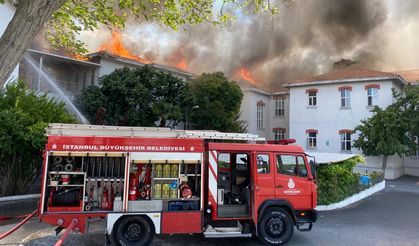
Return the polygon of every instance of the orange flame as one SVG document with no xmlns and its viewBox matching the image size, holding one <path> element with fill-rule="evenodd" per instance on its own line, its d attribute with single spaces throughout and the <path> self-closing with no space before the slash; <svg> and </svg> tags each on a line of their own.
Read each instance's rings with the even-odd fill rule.
<svg viewBox="0 0 419 246">
<path fill-rule="evenodd" d="M 173 50 L 169 56 L 165 59 L 165 63 L 169 65 L 174 66 L 182 70 L 187 70 L 188 68 L 188 62 L 185 56 L 185 47 L 181 46 L 176 49 Z"/>
<path fill-rule="evenodd" d="M 176 68 L 177 67 L 183 70 L 187 70 L 187 62 L 185 58 L 183 58 L 176 64 Z"/>
<path fill-rule="evenodd" d="M 241 78 L 249 82 L 253 85 L 254 85 L 258 84 L 256 80 L 254 78 L 253 79 L 249 70 L 245 68 L 240 68 L 239 73 Z"/>
<path fill-rule="evenodd" d="M 115 30 L 113 32 L 112 30 L 112 35 L 111 40 L 107 41 L 100 46 L 99 50 L 101 51 L 105 51 L 111 54 L 121 57 L 129 59 L 138 61 L 142 63 L 150 63 L 150 62 L 136 55 L 131 54 L 125 47 L 123 43 L 122 42 L 121 36 L 122 36 L 120 32 L 119 32 Z"/>
<path fill-rule="evenodd" d="M 75 54 L 70 56 L 72 57 L 72 58 L 83 61 L 88 61 L 89 59 L 89 58 L 84 56 L 80 54 Z"/>
</svg>

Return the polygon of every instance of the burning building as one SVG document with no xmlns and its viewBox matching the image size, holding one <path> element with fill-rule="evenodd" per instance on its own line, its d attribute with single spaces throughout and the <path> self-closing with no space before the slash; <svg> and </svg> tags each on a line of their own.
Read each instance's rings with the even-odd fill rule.
<svg viewBox="0 0 419 246">
<path fill-rule="evenodd" d="M 24 57 L 27 57 L 20 62 L 19 71 L 19 78 L 24 80 L 28 85 L 30 89 L 46 92 L 53 94 L 55 93 L 44 77 L 41 75 L 41 71 L 59 86 L 67 95 L 72 96 L 80 94 L 82 89 L 88 86 L 96 84 L 101 66 L 101 64 L 88 61 L 80 60 L 65 56 L 50 53 L 37 50 L 29 49 Z M 30 59 L 38 66 L 38 70 L 30 66 L 28 59 Z"/>
<path fill-rule="evenodd" d="M 44 73 L 53 81 L 68 95 L 72 97 L 80 94 L 83 88 L 92 85 L 98 85 L 98 79 L 112 72 L 116 69 L 127 67 L 133 69 L 147 65 L 159 71 L 169 73 L 186 81 L 193 79 L 195 75 L 191 73 L 173 66 L 151 63 L 147 63 L 138 59 L 134 59 L 121 56 L 104 51 L 100 51 L 89 54 L 82 59 L 70 57 L 32 49 L 29 49 L 25 57 L 34 61 L 38 68 L 37 70 L 30 67 L 26 59 L 22 60 L 19 67 L 19 77 L 28 83 L 29 87 L 34 90 L 46 92 L 53 94 L 55 93 L 42 75 L 41 77 L 40 70 Z"/>
<path fill-rule="evenodd" d="M 97 71 L 98 73 L 98 77 L 100 77 L 108 74 L 119 68 L 128 67 L 133 69 L 147 65 L 148 65 L 157 70 L 163 72 L 169 73 L 173 75 L 186 81 L 188 81 L 196 77 L 194 74 L 178 68 L 173 66 L 151 63 L 142 62 L 137 59 L 132 59 L 116 55 L 118 54 L 112 54 L 106 51 L 101 51 L 89 54 L 88 53 L 89 60 L 96 64 L 100 64 L 100 67 Z"/>
</svg>

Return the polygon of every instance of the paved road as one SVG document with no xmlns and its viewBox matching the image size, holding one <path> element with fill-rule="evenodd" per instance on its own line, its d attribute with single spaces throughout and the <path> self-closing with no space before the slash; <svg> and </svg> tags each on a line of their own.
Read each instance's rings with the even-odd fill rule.
<svg viewBox="0 0 419 246">
<path fill-rule="evenodd" d="M 398 245 L 402 246 L 419 245 L 419 178 L 405 177 L 395 181 L 388 181 L 385 190 L 374 195 L 347 208 L 334 211 L 320 213 L 320 217 L 311 232 L 297 232 L 286 246 L 301 245 L 383 245 Z M 32 221 L 12 237 L 0 242 L 0 245 L 17 245 L 22 242 L 26 245 L 52 245 L 58 239 L 51 234 L 53 228 L 37 221 Z M 205 239 L 198 235 L 191 236 L 160 236 L 155 238 L 152 245 L 220 245 L 224 246 L 231 245 L 260 245 L 256 239 Z M 95 232 L 85 235 L 72 235 L 67 245 L 104 245 L 103 223 L 99 222 L 91 227 Z M 12 225 L 0 227 L 0 232 Z"/>
</svg>

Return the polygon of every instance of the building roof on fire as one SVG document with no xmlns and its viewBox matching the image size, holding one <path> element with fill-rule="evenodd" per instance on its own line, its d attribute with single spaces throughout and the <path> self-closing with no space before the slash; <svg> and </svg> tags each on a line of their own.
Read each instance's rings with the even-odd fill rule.
<svg viewBox="0 0 419 246">
<path fill-rule="evenodd" d="M 388 80 L 397 80 L 403 85 L 408 83 L 406 81 L 403 77 L 396 73 L 384 72 L 372 70 L 362 69 L 341 69 L 339 70 L 334 70 L 330 72 L 319 75 L 312 77 L 296 80 L 291 82 L 284 85 L 284 87 L 293 87 L 309 85 L 316 84 L 329 84 L 351 82 L 365 81 Z"/>
<path fill-rule="evenodd" d="M 41 51 L 39 50 L 29 49 L 26 51 L 32 55 L 36 55 L 41 56 L 48 57 L 49 60 L 53 60 L 62 62 L 66 62 L 78 64 L 87 66 L 96 67 L 100 67 L 101 65 L 97 63 L 77 59 L 66 56 L 55 54 L 48 52 Z"/>
<path fill-rule="evenodd" d="M 111 54 L 105 51 L 99 51 L 97 52 L 88 54 L 87 56 L 92 58 L 97 57 L 104 57 L 122 62 L 128 64 L 136 66 L 141 66 L 148 65 L 157 69 L 157 70 L 181 74 L 188 77 L 194 78 L 196 75 L 192 73 L 176 67 L 172 66 L 153 63 L 148 64 L 135 60 Z"/>
</svg>

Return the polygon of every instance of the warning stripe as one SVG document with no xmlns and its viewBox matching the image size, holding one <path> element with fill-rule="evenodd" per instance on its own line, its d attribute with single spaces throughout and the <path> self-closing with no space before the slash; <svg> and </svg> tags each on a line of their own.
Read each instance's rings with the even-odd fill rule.
<svg viewBox="0 0 419 246">
<path fill-rule="evenodd" d="M 130 171 L 129 168 L 130 167 L 129 162 L 129 157 L 130 159 L 129 153 L 126 154 L 125 165 L 125 181 L 123 197 L 123 212 L 127 212 L 128 210 L 128 203 L 129 179 L 130 179 L 129 172 Z"/>
<path fill-rule="evenodd" d="M 210 171 L 208 176 L 209 178 L 209 189 L 210 196 L 209 198 L 211 202 L 211 199 L 213 203 L 217 203 L 217 162 L 216 155 L 217 157 L 216 151 L 210 150 L 209 161 L 209 167 Z"/>
<path fill-rule="evenodd" d="M 217 178 L 217 176 L 215 171 L 214 171 L 212 166 L 210 164 L 209 168 L 211 173 L 214 177 L 216 180 Z"/>
</svg>

